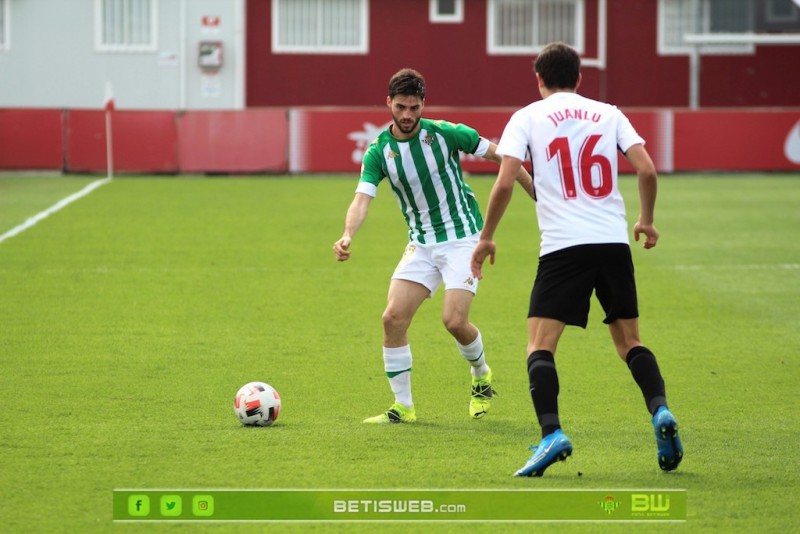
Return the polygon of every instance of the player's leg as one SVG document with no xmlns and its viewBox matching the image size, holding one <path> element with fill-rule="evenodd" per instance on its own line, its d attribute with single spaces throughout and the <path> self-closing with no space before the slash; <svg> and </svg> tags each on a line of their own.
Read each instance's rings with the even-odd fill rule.
<svg viewBox="0 0 800 534">
<path fill-rule="evenodd" d="M 528 351 L 528 373 L 531 396 L 538 421 L 541 428 L 542 438 L 538 446 L 529 447 L 534 452 L 525 465 L 516 472 L 514 476 L 542 476 L 545 470 L 555 462 L 564 460 L 572 454 L 572 445 L 568 437 L 564 435 L 561 429 L 558 407 L 559 382 L 555 364 L 554 355 L 559 338 L 565 327 L 565 323 L 556 319 L 541 317 L 530 317 L 528 323 L 529 334 Z"/>
<path fill-rule="evenodd" d="M 485 376 L 489 371 L 486 361 L 481 334 L 477 327 L 469 321 L 469 310 L 474 296 L 472 292 L 460 289 L 446 289 L 444 296 L 442 319 L 444 324 L 449 333 L 453 336 L 460 353 L 471 366 L 471 372 L 474 377 Z"/>
<path fill-rule="evenodd" d="M 562 433 L 558 405 L 558 398 L 560 387 L 554 356 L 561 336 L 567 324 L 585 327 L 588 318 L 589 302 L 593 287 L 591 262 L 585 261 L 586 249 L 582 247 L 572 247 L 541 257 L 530 301 L 528 325 L 527 366 L 531 398 L 541 430 L 542 438 L 538 446 L 532 447 L 533 454 L 525 465 L 514 474 L 518 476 L 541 476 L 548 467 L 557 461 L 564 460 L 572 453 L 572 445 L 568 437 Z"/>
<path fill-rule="evenodd" d="M 543 438 L 561 428 L 558 407 L 558 396 L 560 389 L 559 381 L 554 357 L 559 339 L 565 327 L 565 323 L 556 319 L 540 317 L 531 317 L 528 321 L 529 334 L 527 367 L 529 380 L 529 390 L 540 427 Z"/>
<path fill-rule="evenodd" d="M 470 366 L 471 378 L 471 387 L 469 413 L 472 418 L 481 418 L 489 411 L 494 394 L 492 386 L 492 370 L 487 364 L 481 332 L 469 319 L 470 310 L 479 282 L 472 276 L 470 266 L 471 255 L 478 239 L 476 235 L 452 242 L 443 243 L 434 247 L 433 258 L 435 264 L 440 271 L 445 288 L 442 319 L 447 330 L 454 338 L 459 352 Z"/>
<path fill-rule="evenodd" d="M 656 356 L 638 340 L 638 319 L 618 319 L 608 325 L 612 338 L 620 356 L 626 363 L 644 398 L 646 406 L 652 417 L 657 446 L 659 467 L 668 472 L 677 468 L 683 457 L 683 448 L 678 432 L 678 424 L 667 403 L 665 384 L 657 362 Z"/>
<path fill-rule="evenodd" d="M 412 355 L 407 336 L 407 332 L 413 317 L 420 306 L 439 286 L 439 274 L 430 261 L 429 251 L 424 247 L 414 244 L 408 244 L 392 278 L 387 297 L 387 305 L 382 316 L 384 334 L 383 353 L 384 369 L 396 402 L 385 413 L 364 420 L 365 423 L 389 423 L 412 422 L 416 420 L 411 391 L 411 379 Z"/>
<path fill-rule="evenodd" d="M 558 342 L 566 324 L 559 319 L 533 316 L 528 319 L 528 357 L 527 362 L 530 393 L 537 419 L 541 428 L 542 439 L 537 447 L 531 447 L 533 454 L 526 464 L 517 472 L 515 476 L 542 476 L 546 468 L 557 461 L 565 460 L 572 452 L 572 445 L 561 429 L 558 406 L 558 398 L 560 387 L 554 356 Z"/>
<path fill-rule="evenodd" d="M 480 334 L 476 326 L 469 322 L 469 315 L 472 303 L 478 287 L 478 280 L 472 276 L 470 264 L 472 252 L 480 236 L 476 235 L 450 242 L 441 243 L 431 247 L 431 258 L 432 262 L 440 274 L 445 291 L 442 315 L 442 319 L 446 328 L 460 346 L 467 346 L 478 340 Z"/>
<path fill-rule="evenodd" d="M 561 428 L 558 407 L 559 381 L 554 358 L 558 341 L 565 327 L 565 323 L 559 320 L 545 317 L 531 317 L 528 321 L 528 329 L 529 333 L 527 365 L 531 397 L 543 437 Z"/>
<path fill-rule="evenodd" d="M 444 303 L 442 317 L 445 327 L 454 338 L 458 350 L 461 355 L 470 366 L 471 382 L 469 413 L 472 418 L 481 418 L 490 410 L 494 392 L 492 385 L 492 369 L 487 365 L 482 336 L 477 327 L 469 321 L 469 314 L 470 306 L 474 296 L 471 291 L 460 289 L 446 289 L 444 296 Z"/>
<path fill-rule="evenodd" d="M 407 332 L 415 313 L 430 293 L 426 287 L 418 283 L 405 280 L 393 279 L 390 284 L 387 306 L 382 316 L 384 331 L 383 358 L 385 372 L 395 399 L 394 404 L 383 414 L 366 419 L 364 423 L 381 423 L 412 422 L 416 420 L 411 389 L 412 354 L 407 337 Z"/>
<path fill-rule="evenodd" d="M 655 356 L 650 350 L 642 345 L 638 338 L 638 319 L 618 319 L 609 324 L 609 330 L 619 355 L 627 365 L 644 398 L 646 406 L 651 415 L 654 415 L 658 408 L 667 404 L 665 388 L 665 384 Z"/>
<path fill-rule="evenodd" d="M 641 391 L 648 411 L 652 417 L 657 442 L 659 466 L 664 470 L 672 470 L 678 467 L 683 457 L 683 449 L 678 433 L 677 422 L 668 408 L 664 381 L 655 356 L 640 340 L 638 314 L 638 305 L 635 281 L 629 247 L 621 245 L 608 247 L 608 255 L 599 276 L 596 292 L 598 299 L 606 313 L 606 322 L 618 355 L 625 361 L 636 383 Z"/>
<path fill-rule="evenodd" d="M 608 326 L 610 334 L 618 354 L 628 366 L 634 379 L 642 391 L 648 411 L 653 415 L 659 406 L 666 405 L 666 398 L 664 382 L 654 355 L 651 351 L 642 345 L 639 332 L 637 292 L 630 249 L 627 245 L 605 245 L 601 248 L 603 256 L 597 260 L 602 265 L 598 270 L 596 295 L 606 314 L 604 321 Z"/>
<path fill-rule="evenodd" d="M 407 333 L 414 315 L 424 301 L 430 297 L 430 290 L 420 283 L 402 279 L 393 279 L 390 284 L 387 300 L 387 305 L 382 315 L 382 321 L 384 333 L 384 347 L 400 347 L 408 345 Z"/>
<path fill-rule="evenodd" d="M 485 375 L 489 371 L 486 362 L 481 334 L 477 327 L 469 321 L 469 310 L 474 296 L 472 292 L 459 289 L 446 289 L 444 296 L 442 319 L 444 324 L 449 333 L 453 336 L 460 353 L 471 366 L 472 375 L 477 377 Z"/>
<path fill-rule="evenodd" d="M 469 314 L 474 295 L 471 291 L 460 289 L 447 288 L 444 294 L 444 298 L 442 314 L 442 320 L 445 327 L 458 343 L 462 345 L 468 345 L 475 341 L 479 334 L 477 327 L 469 321 Z"/>
</svg>

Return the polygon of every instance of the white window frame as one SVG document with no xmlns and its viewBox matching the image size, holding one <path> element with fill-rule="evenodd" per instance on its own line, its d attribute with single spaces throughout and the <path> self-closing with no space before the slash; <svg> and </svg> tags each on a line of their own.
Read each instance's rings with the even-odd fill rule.
<svg viewBox="0 0 800 534">
<path fill-rule="evenodd" d="M 103 10 L 103 0 L 94 0 L 95 51 L 100 52 L 119 53 L 136 52 L 155 52 L 158 48 L 158 0 L 144 0 L 150 3 L 149 9 L 150 15 L 150 39 L 148 43 L 142 44 L 107 44 L 103 42 L 103 31 L 104 27 Z"/>
<path fill-rule="evenodd" d="M 9 50 L 11 41 L 10 36 L 10 13 L 11 9 L 10 4 L 11 4 L 10 0 L 0 0 L 0 14 L 2 18 L 0 21 L 0 29 L 3 33 L 0 33 L 0 52 Z"/>
<path fill-rule="evenodd" d="M 343 54 L 364 55 L 369 53 L 369 0 L 357 0 L 359 11 L 359 42 L 352 46 L 330 46 L 314 44 L 304 45 L 288 45 L 280 43 L 281 20 L 280 15 L 280 5 L 282 1 L 292 1 L 290 0 L 271 0 L 271 15 L 272 53 L 277 54 L 287 53 L 294 54 L 312 54 L 316 55 L 327 54 Z M 329 2 L 333 0 L 315 0 L 317 6 L 321 7 L 323 2 Z M 314 0 L 305 0 L 313 2 Z"/>
<path fill-rule="evenodd" d="M 454 0 L 455 13 L 451 14 L 442 14 L 439 10 L 439 0 L 429 0 L 429 19 L 431 23 L 462 23 L 464 19 L 464 0 Z"/>
<path fill-rule="evenodd" d="M 692 55 L 694 48 L 692 44 L 676 45 L 666 43 L 667 30 L 666 25 L 667 3 L 688 2 L 693 0 L 658 0 L 657 19 L 657 51 L 659 56 L 677 56 Z M 735 43 L 725 44 L 705 44 L 699 45 L 699 52 L 703 55 L 748 55 L 755 53 L 755 45 L 748 43 L 739 44 Z M 699 33 L 709 33 L 710 29 L 708 0 L 697 0 L 703 8 L 703 17 Z M 687 33 L 695 33 L 693 30 Z"/>
<path fill-rule="evenodd" d="M 544 47 L 548 43 L 542 42 L 533 43 L 529 46 L 501 46 L 496 44 L 495 25 L 495 7 L 501 0 L 487 0 L 487 53 L 491 55 L 537 55 Z M 575 42 L 566 42 L 571 46 L 580 54 L 585 53 L 585 0 L 571 0 L 575 7 L 575 13 L 573 22 L 574 26 Z M 527 0 L 533 4 L 538 5 L 541 0 Z"/>
</svg>

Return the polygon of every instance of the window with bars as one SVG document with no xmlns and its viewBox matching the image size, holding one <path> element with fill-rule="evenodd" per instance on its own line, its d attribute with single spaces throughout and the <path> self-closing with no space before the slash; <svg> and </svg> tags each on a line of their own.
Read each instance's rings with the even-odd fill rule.
<svg viewBox="0 0 800 534">
<path fill-rule="evenodd" d="M 661 55 L 678 55 L 687 54 L 692 51 L 692 46 L 683 39 L 685 34 L 715 34 L 754 35 L 779 33 L 784 32 L 793 33 L 800 32 L 800 9 L 790 0 L 659 0 L 658 9 L 658 50 Z M 709 44 L 700 45 L 701 52 L 705 54 L 722 54 L 753 53 L 754 45 L 749 43 Z M 795 20 L 799 23 L 793 23 L 792 18 L 794 14 Z M 779 11 L 780 17 L 774 17 Z"/>
<path fill-rule="evenodd" d="M 432 23 L 459 23 L 463 22 L 464 12 L 464 4 L 463 0 L 429 0 L 429 18 Z"/>
<path fill-rule="evenodd" d="M 95 46 L 98 51 L 118 52 L 153 51 L 157 49 L 157 0 L 95 0 Z"/>
<path fill-rule="evenodd" d="M 536 54 L 547 44 L 554 41 L 562 41 L 573 47 L 580 53 L 584 53 L 584 0 L 488 0 L 488 51 L 493 54 Z"/>
<path fill-rule="evenodd" d="M 304 53 L 323 54 L 327 53 L 364 54 L 368 52 L 368 0 L 272 0 L 272 49 L 274 53 Z"/>
<path fill-rule="evenodd" d="M 9 26 L 10 20 L 8 12 L 10 8 L 8 0 L 0 0 L 0 51 L 8 49 L 9 45 Z"/>
</svg>

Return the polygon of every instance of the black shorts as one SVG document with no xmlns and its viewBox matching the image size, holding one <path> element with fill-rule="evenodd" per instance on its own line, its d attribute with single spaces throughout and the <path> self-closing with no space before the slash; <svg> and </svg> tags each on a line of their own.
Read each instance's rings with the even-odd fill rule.
<svg viewBox="0 0 800 534">
<path fill-rule="evenodd" d="M 568 324 L 585 328 L 587 324 L 591 296 L 594 291 L 606 315 L 604 323 L 609 324 L 618 319 L 638 318 L 638 304 L 633 264 L 629 244 L 593 244 L 569 247 L 540 257 L 536 278 L 531 295 L 528 317 L 541 317 L 552 318 Z"/>
</svg>

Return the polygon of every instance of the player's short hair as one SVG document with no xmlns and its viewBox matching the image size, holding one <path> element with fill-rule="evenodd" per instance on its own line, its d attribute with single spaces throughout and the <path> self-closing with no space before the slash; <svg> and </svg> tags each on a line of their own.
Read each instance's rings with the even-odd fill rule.
<svg viewBox="0 0 800 534">
<path fill-rule="evenodd" d="M 546 45 L 534 62 L 534 71 L 538 73 L 548 89 L 576 89 L 579 80 L 581 60 L 579 55 L 574 49 L 562 42 L 554 42 Z"/>
<path fill-rule="evenodd" d="M 393 99 L 396 95 L 409 96 L 416 96 L 421 99 L 425 99 L 425 78 L 417 71 L 410 68 L 403 68 L 392 76 L 389 83 L 389 97 Z"/>
</svg>

